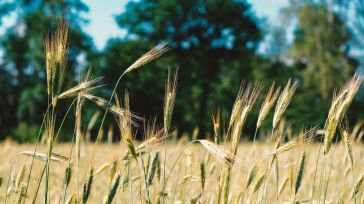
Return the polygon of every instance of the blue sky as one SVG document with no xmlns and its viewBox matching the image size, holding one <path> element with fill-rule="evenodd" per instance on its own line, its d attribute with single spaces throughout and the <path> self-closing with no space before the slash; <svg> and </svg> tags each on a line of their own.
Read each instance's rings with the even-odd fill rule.
<svg viewBox="0 0 364 204">
<path fill-rule="evenodd" d="M 93 37 L 95 45 L 98 49 L 102 49 L 109 38 L 114 37 L 122 37 L 126 34 L 125 30 L 118 28 L 114 19 L 115 15 L 120 13 L 124 11 L 126 4 L 131 0 L 83 0 L 89 6 L 90 12 L 85 16 L 90 20 L 89 24 L 84 27 L 86 32 Z M 258 17 L 266 17 L 267 22 L 274 25 L 279 23 L 279 9 L 289 4 L 288 0 L 248 0 L 251 4 L 254 11 Z M 3 24 L 0 28 L 0 35 L 4 33 L 6 27 L 11 26 L 14 22 L 16 18 L 15 14 L 8 16 L 4 19 Z M 259 52 L 264 52 L 265 43 L 263 42 L 260 48 Z"/>
<path fill-rule="evenodd" d="M 125 5 L 130 1 L 126 0 L 109 0 L 105 1 L 99 0 L 83 0 L 90 7 L 90 11 L 87 15 L 90 21 L 89 25 L 85 27 L 87 33 L 93 36 L 94 41 L 98 49 L 102 49 L 107 41 L 110 37 L 123 37 L 126 32 L 118 28 L 114 20 L 114 16 L 124 11 Z M 267 17 L 268 22 L 273 24 L 277 24 L 279 20 L 279 9 L 283 7 L 288 5 L 288 0 L 248 0 L 252 5 L 254 12 L 260 17 Z"/>
<path fill-rule="evenodd" d="M 86 32 L 92 36 L 97 47 L 97 48 L 102 49 L 109 38 L 114 37 L 123 37 L 126 32 L 117 27 L 114 17 L 115 15 L 120 13 L 124 11 L 125 5 L 130 1 L 126 0 L 109 0 L 105 1 L 99 0 L 83 0 L 88 5 L 90 10 L 87 16 L 91 22 L 85 27 Z"/>
</svg>

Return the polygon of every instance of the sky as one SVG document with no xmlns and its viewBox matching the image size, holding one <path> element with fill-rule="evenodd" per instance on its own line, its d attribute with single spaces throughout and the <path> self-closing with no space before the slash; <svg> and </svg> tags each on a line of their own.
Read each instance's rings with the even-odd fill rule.
<svg viewBox="0 0 364 204">
<path fill-rule="evenodd" d="M 122 37 L 125 35 L 125 31 L 120 29 L 117 25 L 114 16 L 124 11 L 125 5 L 130 1 L 126 0 L 107 0 L 107 2 L 102 0 L 84 0 L 84 3 L 89 6 L 90 11 L 86 17 L 90 20 L 89 24 L 85 28 L 86 32 L 92 36 L 95 44 L 98 49 L 102 49 L 109 38 L 114 37 Z"/>
<path fill-rule="evenodd" d="M 115 15 L 122 13 L 125 9 L 126 4 L 131 0 L 84 0 L 83 2 L 88 5 L 90 10 L 85 17 L 89 20 L 89 24 L 84 26 L 85 32 L 92 36 L 97 49 L 103 49 L 106 43 L 109 38 L 118 37 L 122 37 L 126 35 L 126 31 L 119 28 L 118 27 L 115 21 Z M 247 0 L 252 6 L 253 10 L 258 17 L 263 18 L 265 17 L 267 22 L 271 25 L 278 24 L 279 22 L 279 10 L 289 4 L 288 0 Z M 0 35 L 3 34 L 7 27 L 12 25 L 16 18 L 15 14 L 8 17 L 4 18 L 3 24 L 0 28 Z M 265 45 L 264 40 L 260 47 L 260 51 L 264 50 Z"/>
<path fill-rule="evenodd" d="M 122 37 L 125 35 L 125 31 L 118 28 L 114 19 L 114 16 L 124 11 L 125 6 L 129 0 L 109 0 L 105 1 L 99 0 L 83 0 L 89 7 L 90 11 L 87 15 L 90 21 L 88 25 L 85 28 L 86 32 L 92 36 L 95 44 L 98 49 L 102 49 L 109 38 L 114 37 Z M 279 18 L 279 12 L 280 8 L 288 5 L 288 0 L 248 0 L 249 3 L 251 3 L 253 11 L 255 12 L 258 17 L 266 17 L 267 22 L 271 24 L 278 24 Z M 263 43 L 263 48 L 264 50 L 264 41 Z"/>
</svg>

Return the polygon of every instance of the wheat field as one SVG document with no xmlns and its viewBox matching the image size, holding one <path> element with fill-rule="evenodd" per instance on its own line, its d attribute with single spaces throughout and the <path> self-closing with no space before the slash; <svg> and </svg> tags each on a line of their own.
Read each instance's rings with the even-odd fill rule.
<svg viewBox="0 0 364 204">
<path fill-rule="evenodd" d="M 92 78 L 92 70 L 86 70 L 78 84 L 66 91 L 62 88 L 67 62 L 68 24 L 60 19 L 56 32 L 46 37 L 45 48 L 48 105 L 45 109 L 42 123 L 37 142 L 33 144 L 18 144 L 7 142 L 1 144 L 0 152 L 2 156 L 0 171 L 1 184 L 0 197 L 4 203 L 253 203 L 364 203 L 362 184 L 364 180 L 363 148 L 362 139 L 364 134 L 362 121 L 355 124 L 348 124 L 347 112 L 363 80 L 362 75 L 356 74 L 350 79 L 335 93 L 324 125 L 304 128 L 299 133 L 292 133 L 293 119 L 285 119 L 285 112 L 289 107 L 299 83 L 288 78 L 286 85 L 271 84 L 268 93 L 263 93 L 263 83 L 242 83 L 228 120 L 223 122 L 219 111 L 214 111 L 212 115 L 213 135 L 204 139 L 197 139 L 197 132 L 193 133 L 191 137 L 183 136 L 178 139 L 173 130 L 173 109 L 177 95 L 178 71 L 169 74 L 166 83 L 164 104 L 160 104 L 164 113 L 162 122 L 148 121 L 130 110 L 129 94 L 125 92 L 122 99 L 118 97 L 116 90 L 124 76 L 154 60 L 169 50 L 168 44 L 163 42 L 144 54 L 122 72 L 114 87 L 110 97 L 105 99 L 94 94 L 95 89 L 103 89 L 102 77 Z M 252 141 L 248 141 L 244 129 L 249 114 L 255 106 L 258 103 L 260 108 Z M 70 117 L 75 117 L 74 134 L 70 143 L 59 143 L 64 121 Z M 101 111 L 95 113 L 88 124 L 84 124 L 82 114 L 84 100 L 92 101 Z M 119 132 L 103 132 L 103 124 L 108 114 L 113 116 Z M 69 98 L 74 99 L 65 115 L 57 115 L 58 104 Z M 135 128 L 141 129 L 143 141 L 137 141 Z M 271 124 L 271 128 L 267 130 L 262 127 L 263 123 Z M 91 136 L 92 129 L 98 129 L 97 135 Z M 267 114 L 273 114 L 273 121 L 268 120 Z M 113 141 L 114 135 L 120 135 L 118 141 Z M 102 124 L 96 128 L 96 121 Z"/>
<path fill-rule="evenodd" d="M 186 148 L 186 143 L 171 142 L 167 143 L 167 161 L 175 161 L 180 153 L 183 152 L 171 174 L 171 178 L 165 190 L 166 194 L 165 203 L 190 203 L 193 198 L 198 198 L 200 203 L 216 203 L 216 194 L 218 190 L 220 172 L 222 167 L 221 163 L 202 147 L 196 144 Z M 334 151 L 328 155 L 328 159 L 322 158 L 318 162 L 319 167 L 325 166 L 324 162 L 330 163 L 331 168 L 318 169 L 314 188 L 319 188 L 320 184 L 319 178 L 325 179 L 330 178 L 328 185 L 326 202 L 331 203 L 353 203 L 351 196 L 354 184 L 364 170 L 364 163 L 362 159 L 364 155 L 363 145 L 355 145 L 353 155 L 356 160 L 355 169 L 352 173 L 347 167 L 349 163 L 344 145 L 339 143 L 333 147 Z M 309 146 L 299 148 L 279 156 L 278 189 L 280 191 L 279 202 L 291 202 L 296 174 L 302 152 L 307 151 L 306 167 L 303 177 L 301 187 L 295 200 L 310 204 L 311 198 L 316 204 L 319 198 L 323 199 L 324 190 L 320 193 L 318 189 L 312 190 L 319 146 L 317 143 Z M 239 146 L 238 156 L 240 160 L 245 161 L 245 165 L 239 164 L 234 168 L 229 196 L 229 203 L 246 203 L 250 198 L 253 203 L 260 200 L 263 192 L 263 188 L 254 195 L 252 191 L 258 177 L 266 167 L 264 161 L 269 152 L 264 143 L 255 144 L 257 153 L 254 157 L 249 157 L 250 151 L 252 147 L 252 143 L 244 143 Z M 106 144 L 99 144 L 96 148 L 94 167 L 96 172 L 105 165 L 109 165 L 95 176 L 88 203 L 102 203 L 104 198 L 108 194 L 111 180 L 110 175 L 113 163 L 123 152 L 127 151 L 125 146 Z M 0 171 L 0 175 L 4 178 L 1 190 L 1 200 L 5 200 L 7 178 L 11 169 L 10 178 L 16 180 L 23 165 L 28 165 L 30 161 L 28 157 L 14 153 L 31 149 L 33 145 L 2 144 L 0 149 L 3 156 L 1 160 L 2 164 Z M 140 175 L 140 166 L 135 162 L 131 168 L 130 181 L 125 189 L 120 185 L 113 203 L 130 203 L 132 195 L 135 203 L 146 202 L 143 188 L 144 182 Z M 65 172 L 68 165 L 66 161 L 51 163 L 52 173 L 50 179 L 50 203 L 62 203 L 64 198 L 64 182 Z M 90 162 L 87 156 L 92 151 L 93 145 L 88 145 L 83 148 L 81 155 L 79 178 L 79 189 L 77 189 L 77 170 L 73 171 L 70 184 L 67 190 L 66 201 L 72 196 L 77 197 L 77 191 L 81 197 L 83 184 L 89 169 Z M 34 194 L 39 176 L 44 166 L 44 161 L 36 161 L 30 182 L 29 198 L 24 199 L 29 203 Z M 276 203 L 276 170 L 272 170 L 268 178 L 268 184 L 267 203 Z M 160 199 L 159 195 L 163 180 L 162 176 L 159 181 L 156 177 L 149 188 L 151 202 L 155 203 Z M 70 155 L 70 144 L 57 144 L 55 152 L 65 155 Z M 251 187 L 245 188 L 249 176 L 250 170 L 253 165 L 257 166 L 257 172 L 252 181 Z M 202 190 L 199 162 L 205 162 L 205 189 Z M 116 171 L 122 175 L 125 170 L 125 163 L 121 160 L 117 166 Z M 39 191 L 36 204 L 44 201 L 44 191 Z M 16 201 L 17 197 L 15 193 L 8 198 L 9 203 Z M 357 193 L 358 203 L 362 203 L 362 192 Z M 167 171 L 171 170 L 173 164 L 168 162 L 166 166 Z M 153 151 L 163 151 L 163 148 L 157 148 Z M 39 150 L 47 150 L 44 145 Z M 161 154 L 161 161 L 165 156 Z M 149 158 L 145 157 L 145 162 Z M 26 173 L 30 172 L 26 169 Z M 319 174 L 327 174 L 322 176 Z"/>
</svg>

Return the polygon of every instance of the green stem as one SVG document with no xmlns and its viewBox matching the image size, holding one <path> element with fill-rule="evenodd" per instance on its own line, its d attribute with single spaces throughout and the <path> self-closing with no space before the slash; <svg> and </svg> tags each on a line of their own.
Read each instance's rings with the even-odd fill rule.
<svg viewBox="0 0 364 204">
<path fill-rule="evenodd" d="M 46 166 L 44 166 L 42 172 L 40 176 L 39 181 L 37 185 L 37 186 L 34 197 L 33 204 L 35 203 L 39 190 L 42 179 L 46 169 Z"/>
<path fill-rule="evenodd" d="M 74 147 L 73 143 L 75 138 L 76 129 L 76 125 L 75 123 L 74 130 L 71 142 L 71 150 L 68 163 L 68 166 L 70 166 L 72 156 L 73 150 L 73 145 Z M 67 188 L 65 185 L 64 194 L 63 204 L 65 203 L 67 194 Z M 77 184 L 78 186 L 78 183 Z M 60 196 L 61 198 L 61 195 Z"/>
<path fill-rule="evenodd" d="M 165 136 L 164 141 L 164 154 L 163 169 L 163 181 L 165 184 L 166 180 L 166 162 L 167 158 L 166 145 L 166 138 Z M 163 195 L 162 202 L 164 204 L 164 197 Z M 167 136 L 168 132 L 167 134 L 167 131 L 164 132 L 166 132 L 166 136 Z M 164 187 L 163 190 L 161 191 L 164 191 Z"/>
<path fill-rule="evenodd" d="M 33 154 L 35 154 L 38 148 L 40 138 L 43 128 L 46 117 L 47 116 L 51 106 L 51 104 L 49 104 L 44 115 L 41 125 L 38 135 L 37 140 Z M 25 195 L 27 195 L 27 193 L 31 176 L 34 162 L 34 156 L 32 156 L 29 173 L 28 175 L 27 182 L 26 186 Z M 65 115 L 57 132 L 56 137 L 56 139 L 59 134 L 61 129 L 61 127 L 62 127 L 66 117 L 68 114 L 71 108 L 75 101 L 74 99 L 73 101 L 69 107 Z M 42 175 L 44 172 L 43 170 L 43 172 Z M 25 198 L 24 201 L 25 203 Z"/>
<path fill-rule="evenodd" d="M 116 90 L 121 80 L 125 73 L 123 73 L 118 79 L 116 83 L 116 85 L 115 85 L 107 105 L 105 112 L 103 116 L 102 121 L 99 128 L 98 132 L 98 136 L 100 134 L 101 130 L 102 127 L 105 121 L 105 119 L 107 115 L 109 108 L 109 104 L 110 106 L 111 101 L 114 96 L 116 92 Z"/>
<path fill-rule="evenodd" d="M 187 144 L 186 145 L 183 150 L 177 157 L 172 166 L 166 178 L 166 179 L 163 184 L 162 191 L 163 193 L 164 191 L 166 186 L 166 182 L 167 183 L 170 176 L 172 172 L 175 167 L 177 162 L 183 154 L 185 149 L 189 146 L 195 142 L 199 141 L 198 140 L 194 140 L 192 141 Z"/>
<path fill-rule="evenodd" d="M 178 172 L 177 177 L 175 188 L 172 196 L 172 202 L 170 203 L 174 203 L 176 191 L 177 191 L 178 183 L 180 175 L 181 168 L 179 168 Z M 180 167 L 181 167 L 182 160 L 180 163 Z"/>
<path fill-rule="evenodd" d="M 48 113 L 49 109 L 51 105 L 52 104 L 49 104 L 46 110 L 46 112 L 43 117 L 39 132 L 38 133 L 37 139 L 33 154 L 34 155 L 36 152 L 37 151 L 40 138 L 44 124 L 46 117 L 46 116 Z M 29 172 L 26 185 L 25 195 L 27 195 L 27 193 L 28 189 L 31 176 L 34 162 L 34 156 L 32 156 L 32 159 L 31 160 Z M 27 199 L 24 199 L 24 203 L 25 201 Z"/>
<path fill-rule="evenodd" d="M 151 203 L 149 195 L 149 193 L 147 181 L 147 176 L 145 171 L 144 162 L 143 158 L 142 157 L 141 153 L 139 153 L 139 156 L 141 160 L 141 164 L 140 167 L 143 174 L 144 180 L 145 189 L 146 193 L 145 191 L 146 195 L 147 203 Z"/>
</svg>

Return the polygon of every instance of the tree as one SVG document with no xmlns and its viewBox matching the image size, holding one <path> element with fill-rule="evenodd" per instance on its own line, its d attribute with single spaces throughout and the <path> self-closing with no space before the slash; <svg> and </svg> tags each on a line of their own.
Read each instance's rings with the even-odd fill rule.
<svg viewBox="0 0 364 204">
<path fill-rule="evenodd" d="M 180 128 L 184 130 L 192 130 L 197 124 L 203 136 L 210 124 L 210 111 L 212 107 L 219 105 L 226 111 L 231 107 L 242 77 L 249 79 L 252 69 L 251 63 L 262 36 L 257 17 L 253 13 L 247 1 L 219 0 L 200 0 L 196 1 L 178 0 L 142 0 L 135 2 L 131 2 L 127 4 L 125 12 L 117 16 L 116 20 L 120 28 L 125 28 L 128 32 L 127 39 L 143 43 L 147 42 L 154 44 L 163 41 L 167 41 L 173 49 L 169 56 L 180 68 L 179 83 L 182 88 L 178 90 L 176 106 L 176 113 L 174 118 L 178 123 Z M 152 76 L 157 77 L 158 72 L 151 72 Z M 167 63 L 161 66 L 168 67 Z M 120 53 L 121 58 L 124 53 Z"/>
<path fill-rule="evenodd" d="M 295 38 L 290 50 L 290 54 L 294 59 L 296 63 L 300 63 L 304 67 L 302 73 L 305 85 L 313 89 L 318 87 L 321 95 L 326 99 L 330 98 L 334 89 L 334 88 L 339 86 L 353 74 L 357 65 L 357 61 L 349 55 L 349 43 L 351 39 L 350 33 L 346 25 L 334 11 L 329 11 L 326 5 L 321 3 L 306 3 L 297 8 L 297 16 L 298 24 L 295 33 Z"/>
<path fill-rule="evenodd" d="M 14 7 L 11 3 L 7 2 L 0 2 L 0 25 L 2 25 L 2 18 L 6 17 L 11 12 L 14 10 Z"/>
<path fill-rule="evenodd" d="M 265 52 L 266 52 L 267 55 L 275 62 L 279 61 L 282 56 L 283 55 L 284 55 L 287 49 L 287 45 L 286 30 L 281 26 L 273 26 L 271 29 L 270 35 L 269 37 L 268 46 Z"/>
<path fill-rule="evenodd" d="M 9 5 L 15 8 L 16 16 L 16 20 L 15 24 L 7 29 L 5 34 L 1 39 L 0 45 L 4 52 L 3 61 L 0 68 L 1 75 L 4 79 L 0 85 L 1 95 L 6 96 L 6 100 L 1 103 L 2 110 L 0 114 L 0 135 L 11 134 L 11 129 L 17 126 L 21 121 L 31 126 L 39 124 L 45 107 L 47 107 L 45 82 L 44 55 L 43 44 L 45 35 L 50 29 L 55 28 L 57 18 L 64 18 L 70 22 L 69 43 L 69 59 L 68 76 L 74 76 L 78 73 L 74 69 L 81 66 L 80 62 L 77 58 L 84 54 L 86 61 L 88 55 L 92 50 L 92 39 L 81 30 L 81 25 L 87 22 L 81 15 L 88 11 L 88 7 L 79 0 L 72 1 L 60 0 L 38 0 L 34 1 L 22 0 L 14 1 Z M 68 77 L 64 86 L 70 86 L 73 81 L 73 77 Z"/>
</svg>

